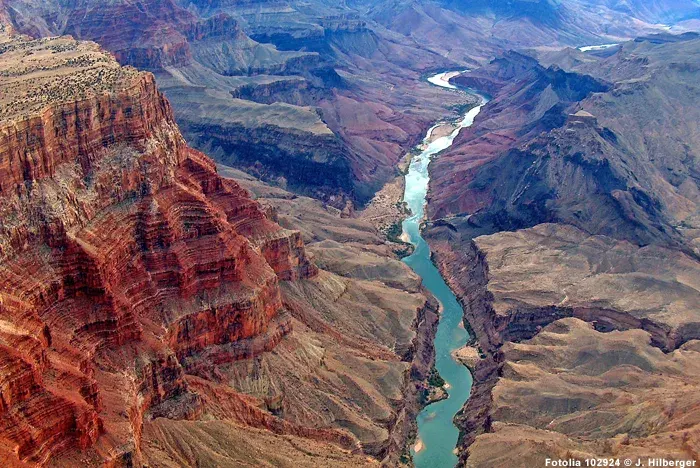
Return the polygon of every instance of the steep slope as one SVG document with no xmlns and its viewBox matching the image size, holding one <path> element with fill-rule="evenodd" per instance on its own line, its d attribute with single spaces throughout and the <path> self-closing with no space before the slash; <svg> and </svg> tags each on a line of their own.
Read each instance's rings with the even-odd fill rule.
<svg viewBox="0 0 700 468">
<path fill-rule="evenodd" d="M 467 466 L 490 466 L 503 463 L 524 467 L 545 462 L 546 458 L 582 459 L 594 457 L 630 458 L 645 463 L 649 454 L 675 460 L 693 460 L 696 456 L 698 403 L 693 393 L 698 381 L 690 363 L 696 359 L 700 320 L 695 305 L 700 298 L 700 263 L 686 255 L 662 247 L 639 247 L 604 236 L 590 236 L 575 228 L 556 224 L 543 224 L 530 229 L 478 237 L 471 246 L 461 251 L 449 251 L 442 245 L 436 259 L 465 305 L 465 318 L 479 339 L 457 354 L 472 370 L 475 380 L 471 398 L 455 420 L 462 430 L 460 453 Z M 469 274 L 461 273 L 468 264 Z"/>
<path fill-rule="evenodd" d="M 674 406 L 678 387 L 692 389 L 698 383 L 684 359 L 695 359 L 700 319 L 697 309 L 700 272 L 698 257 L 698 91 L 695 77 L 700 43 L 696 34 L 677 36 L 661 35 L 641 38 L 604 53 L 582 54 L 574 52 L 543 54 L 543 60 L 564 66 L 542 67 L 534 58 L 508 53 L 487 66 L 456 78 L 453 82 L 490 92 L 493 98 L 470 129 L 459 136 L 455 145 L 431 166 L 431 220 L 425 234 L 435 253 L 435 260 L 464 305 L 465 320 L 477 334 L 474 344 L 458 353 L 473 371 L 475 384 L 470 400 L 455 420 L 461 429 L 460 456 L 468 466 L 532 466 L 548 458 L 629 457 L 635 462 L 649 453 L 681 461 L 697 458 L 697 400 L 688 397 L 686 405 Z"/>
<path fill-rule="evenodd" d="M 11 35 L 3 28 L 0 90 L 0 343 L 2 402 L 0 409 L 0 457 L 14 465 L 135 465 L 267 462 L 310 465 L 309 452 L 322 464 L 370 465 L 400 456 L 410 435 L 421 387 L 430 370 L 433 307 L 409 270 L 378 245 L 366 259 L 384 264 L 395 280 L 392 286 L 383 285 L 384 269 L 358 280 L 319 270 L 307 256 L 302 233 L 276 224 L 274 210 L 257 203 L 237 182 L 220 177 L 211 159 L 188 147 L 175 124 L 169 103 L 157 89 L 153 75 L 122 67 L 94 43 L 80 43 L 69 37 L 37 40 Z M 347 317 L 374 296 L 394 298 L 347 323 Z M 267 458 L 254 449 L 270 443 L 284 445 L 277 458 Z M 374 399 L 377 412 L 366 413 L 360 409 Z M 242 436 L 250 439 L 246 450 L 235 445 Z M 205 435 L 233 433 L 219 442 Z M 357 236 L 372 239 L 371 226 Z M 301 397 L 299 382 L 313 399 Z"/>
<path fill-rule="evenodd" d="M 686 35 L 678 41 L 666 42 L 655 37 L 629 43 L 611 57 L 573 67 L 601 77 L 550 69 L 546 71 L 532 59 L 508 54 L 482 70 L 458 78 L 456 82 L 484 89 L 496 97 L 484 111 L 482 123 L 469 132 L 464 132 L 453 149 L 436 163 L 434 182 L 431 187 L 433 217 L 455 216 L 453 225 L 466 221 L 460 213 L 470 213 L 463 228 L 480 233 L 516 229 L 553 221 L 569 223 L 593 234 L 604 234 L 642 244 L 655 243 L 691 248 L 694 242 L 693 228 L 698 208 L 697 181 L 697 107 L 698 91 L 693 75 L 700 45 L 696 35 Z M 446 173 L 445 167 L 458 168 Z"/>
<path fill-rule="evenodd" d="M 494 389 L 493 420 L 492 431 L 477 438 L 471 447 L 467 467 L 489 467 L 506 463 L 511 466 L 534 466 L 546 463 L 546 459 L 577 459 L 603 456 L 647 464 L 650 453 L 659 458 L 691 462 L 697 457 L 700 429 L 694 422 L 698 416 L 697 385 L 698 342 L 694 341 L 667 355 L 649 344 L 649 334 L 638 330 L 604 333 L 597 332 L 588 323 L 575 319 L 564 319 L 545 327 L 534 339 L 504 345 L 505 362 L 502 377 Z"/>
<path fill-rule="evenodd" d="M 342 216 L 340 211 L 309 198 L 295 196 L 283 190 L 272 188 L 237 171 L 221 167 L 222 173 L 237 179 L 275 213 L 275 218 L 282 226 L 300 226 L 308 250 L 322 271 L 316 278 L 282 285 L 283 301 L 294 317 L 295 328 L 287 341 L 274 352 L 264 356 L 251 368 L 245 363 L 219 369 L 237 386 L 254 389 L 255 394 L 279 395 L 280 389 L 291 388 L 284 400 L 284 411 L 290 419 L 325 426 L 330 422 L 347 428 L 357 436 L 365 451 L 377 455 L 391 466 L 411 455 L 405 442 L 413 436 L 415 417 L 428 389 L 428 380 L 433 361 L 432 340 L 437 320 L 435 300 L 426 299 L 418 277 L 401 262 L 394 258 L 394 246 L 386 242 L 369 222 Z M 302 356 L 298 363 L 291 356 Z"/>
<path fill-rule="evenodd" d="M 416 144 L 431 122 L 453 113 L 456 105 L 464 104 L 459 94 L 432 88 L 420 80 L 425 72 L 440 69 L 460 69 L 488 59 L 505 49 L 607 43 L 660 29 L 651 19 L 667 11 L 683 11 L 692 18 L 691 4 L 669 6 L 661 0 L 648 9 L 634 4 L 631 12 L 621 11 L 620 6 L 577 1 L 445 2 L 386 1 L 332 4 L 291 0 L 257 2 L 180 0 L 50 1 L 8 0 L 8 13 L 18 30 L 38 37 L 63 34 L 96 41 L 115 54 L 120 62 L 153 71 L 160 86 L 174 106 L 176 118 L 188 142 L 226 164 L 238 167 L 264 180 L 343 207 L 349 202 L 363 204 L 395 174 L 395 166 L 406 151 Z M 291 145 L 302 140 L 308 145 Z"/>
<path fill-rule="evenodd" d="M 2 165 L 2 275 L 3 355 L 6 365 L 5 384 L 3 437 L 20 459 L 43 461 L 67 445 L 85 448 L 95 443 L 103 430 L 124 442 L 138 433 L 145 413 L 166 410 L 182 417 L 198 414 L 198 396 L 188 391 L 178 359 L 195 356 L 205 348 L 241 342 L 259 338 L 263 349 L 273 347 L 286 331 L 277 278 L 291 279 L 315 274 L 315 268 L 307 261 L 298 233 L 286 231 L 265 218 L 263 211 L 235 184 L 219 179 L 210 160 L 188 148 L 174 125 L 170 108 L 157 90 L 152 76 L 121 68 L 94 45 L 63 39 L 33 41 L 16 36 L 3 40 Z M 131 391 L 121 394 L 122 418 L 106 400 L 103 387 L 117 384 L 121 357 L 136 357 Z M 116 457 L 138 449 L 137 445 L 117 450 Z"/>
<path fill-rule="evenodd" d="M 419 103 L 422 97 L 440 104 L 445 112 L 451 103 L 459 103 L 459 96 L 432 89 L 418 79 L 422 70 L 454 64 L 409 43 L 395 43 L 381 38 L 362 21 L 340 7 L 272 6 L 270 14 L 248 14 L 250 6 L 239 2 L 177 4 L 173 1 L 41 2 L 10 0 L 8 10 L 17 29 L 37 37 L 65 34 L 96 41 L 114 53 L 120 62 L 153 71 L 160 86 L 174 106 L 175 116 L 189 142 L 227 164 L 235 165 L 267 181 L 344 206 L 347 200 L 364 203 L 380 185 L 394 175 L 394 165 L 441 111 Z M 297 38 L 277 32 L 276 20 L 294 30 L 296 22 L 309 30 Z M 446 96 L 455 100 L 445 103 Z M 308 145 L 291 144 L 302 141 Z"/>
</svg>

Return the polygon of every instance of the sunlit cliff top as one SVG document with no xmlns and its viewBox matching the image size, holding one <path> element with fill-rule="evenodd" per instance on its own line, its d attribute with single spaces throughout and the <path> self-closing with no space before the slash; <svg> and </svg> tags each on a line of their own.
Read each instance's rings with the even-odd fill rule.
<svg viewBox="0 0 700 468">
<path fill-rule="evenodd" d="M 0 25 L 0 123 L 21 119 L 38 113 L 49 106 L 82 99 L 107 92 L 113 92 L 125 88 L 140 73 L 132 67 L 121 67 L 111 55 L 100 48 L 97 44 L 89 42 L 79 42 L 70 37 L 51 38 L 34 40 L 26 36 L 12 35 L 4 26 Z"/>
</svg>

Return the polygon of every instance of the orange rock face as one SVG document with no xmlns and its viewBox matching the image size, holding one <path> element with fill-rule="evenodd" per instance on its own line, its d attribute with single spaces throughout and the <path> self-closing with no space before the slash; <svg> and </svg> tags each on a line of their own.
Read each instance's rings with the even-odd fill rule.
<svg viewBox="0 0 700 468">
<path fill-rule="evenodd" d="M 237 183 L 219 177 L 211 160 L 187 146 L 173 121 L 170 106 L 156 88 L 153 76 L 122 68 L 93 44 L 81 44 L 67 38 L 35 41 L 15 37 L 2 39 L 2 64 L 0 123 L 0 458 L 42 464 L 68 447 L 92 448 L 100 459 L 117 463 L 138 457 L 142 422 L 152 417 L 193 418 L 203 403 L 184 378 L 183 365 L 196 367 L 203 356 L 221 361 L 240 359 L 272 348 L 291 327 L 282 309 L 278 281 L 315 276 L 317 268 L 308 260 L 300 234 L 283 229 L 267 218 L 264 211 Z"/>
</svg>

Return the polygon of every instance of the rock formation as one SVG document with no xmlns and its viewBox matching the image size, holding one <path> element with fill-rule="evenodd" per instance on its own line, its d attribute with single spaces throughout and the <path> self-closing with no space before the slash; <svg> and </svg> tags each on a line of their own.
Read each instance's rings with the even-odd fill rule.
<svg viewBox="0 0 700 468">
<path fill-rule="evenodd" d="M 411 370 L 413 361 L 419 372 L 430 363 L 433 310 L 405 267 L 400 267 L 396 302 L 371 312 L 400 316 L 398 324 L 379 333 L 363 331 L 353 369 L 365 368 L 361 395 L 347 392 L 347 387 L 311 388 L 325 405 L 345 393 L 348 400 L 336 416 L 308 418 L 319 404 L 296 400 L 284 390 L 302 373 L 313 379 L 326 365 L 326 357 L 298 358 L 304 347 L 313 355 L 323 339 L 340 356 L 356 345 L 356 338 L 335 345 L 333 317 L 342 318 L 370 293 L 387 294 L 371 280 L 333 306 L 332 313 L 317 317 L 324 292 L 308 297 L 305 288 L 326 288 L 331 304 L 337 287 L 354 290 L 356 285 L 319 270 L 309 259 L 301 232 L 277 225 L 275 212 L 251 199 L 248 191 L 232 180 L 221 177 L 211 159 L 187 146 L 175 123 L 170 105 L 157 88 L 153 75 L 122 67 L 94 43 L 78 42 L 71 38 L 33 39 L 12 34 L 3 26 L 0 73 L 0 325 L 1 392 L 0 419 L 0 457 L 20 466 L 39 464 L 133 465 L 183 462 L 175 447 L 165 448 L 173 430 L 181 434 L 212 429 L 204 421 L 221 420 L 218 429 L 248 434 L 257 444 L 289 436 L 296 442 L 281 456 L 301 461 L 307 449 L 350 465 L 378 463 L 357 453 L 360 449 L 379 458 L 400 456 L 413 426 L 409 416 L 418 403 Z M 247 385 L 253 374 L 240 375 L 239 371 L 261 360 L 284 359 L 264 376 L 274 390 L 267 394 Z M 359 426 L 344 427 L 340 415 L 356 410 L 353 398 L 377 398 L 377 414 L 363 416 Z M 187 452 L 195 464 L 210 456 L 211 446 L 195 437 L 195 448 Z M 256 459 L 256 454 L 228 449 L 218 455 L 232 463 Z M 382 363 L 391 379 L 372 373 L 370 362 Z M 374 386 L 391 386 L 391 398 L 386 400 Z M 312 326 L 315 338 L 292 329 Z M 380 342 L 398 340 L 394 351 Z M 365 317 L 352 325 L 366 328 Z"/>
<path fill-rule="evenodd" d="M 435 164 L 436 177 L 431 186 L 431 217 L 453 216 L 452 224 L 476 234 L 529 227 L 544 222 L 561 222 L 573 225 L 593 234 L 607 235 L 644 245 L 652 243 L 692 250 L 694 245 L 692 225 L 698 202 L 695 179 L 694 149 L 698 134 L 694 124 L 674 126 L 669 124 L 681 114 L 684 121 L 696 122 L 697 89 L 686 67 L 694 68 L 699 42 L 696 35 L 688 35 L 676 42 L 655 43 L 647 39 L 628 43 L 612 56 L 593 62 L 585 62 L 571 71 L 564 71 L 555 66 L 545 69 L 533 59 L 510 53 L 480 70 L 458 78 L 457 82 L 484 88 L 495 96 L 482 115 L 483 123 L 460 135 L 454 147 Z M 680 62 L 663 75 L 658 72 L 674 61 Z M 644 111 L 645 105 L 657 108 L 656 114 Z M 465 213 L 472 215 L 463 223 Z"/>
<path fill-rule="evenodd" d="M 675 460 L 697 459 L 697 399 L 676 406 L 677 394 L 698 384 L 689 362 L 696 358 L 700 318 L 696 306 L 700 298 L 697 228 L 698 199 L 696 168 L 698 88 L 692 75 L 700 48 L 696 34 L 681 36 L 654 36 L 627 43 L 611 53 L 569 61 L 567 53 L 542 54 L 551 67 L 543 67 L 533 58 L 512 52 L 454 81 L 491 92 L 493 98 L 476 121 L 432 167 L 430 224 L 425 235 L 435 252 L 435 260 L 464 305 L 465 323 L 475 331 L 476 340 L 459 355 L 474 373 L 474 388 L 469 401 L 455 419 L 461 430 L 460 456 L 467 466 L 534 466 L 548 458 L 583 459 L 591 457 L 644 458 L 650 453 Z M 554 64 L 564 58 L 566 71 Z"/>
<path fill-rule="evenodd" d="M 19 459 L 42 462 L 64 446 L 87 448 L 115 423 L 101 415 L 110 409 L 101 389 L 111 380 L 106 374 L 124 366 L 119 357 L 138 353 L 132 384 L 135 406 L 124 400 L 125 420 L 137 435 L 145 413 L 167 409 L 184 417 L 198 413 L 197 396 L 189 392 L 179 360 L 234 342 L 242 349 L 232 360 L 272 348 L 288 330 L 277 280 L 314 276 L 316 270 L 307 258 L 299 234 L 285 230 L 266 218 L 262 209 L 235 183 L 219 178 L 212 163 L 202 154 L 188 148 L 175 126 L 169 105 L 156 88 L 153 76 L 120 67 L 95 45 L 78 43 L 71 39 L 31 40 L 20 36 L 3 39 L 2 163 L 0 167 L 2 284 L 3 360 L 11 371 L 4 374 L 2 437 Z M 266 336 L 256 349 L 246 349 L 245 342 Z"/>
<path fill-rule="evenodd" d="M 176 118 L 188 143 L 225 164 L 238 167 L 268 182 L 344 207 L 348 201 L 365 203 L 384 182 L 395 175 L 394 164 L 418 141 L 431 122 L 460 102 L 460 95 L 433 88 L 418 78 L 427 69 L 455 64 L 404 39 L 399 46 L 380 37 L 366 22 L 342 6 L 296 5 L 285 8 L 263 2 L 181 2 L 154 0 L 135 2 L 123 0 L 96 3 L 12 0 L 7 4 L 11 19 L 17 30 L 38 37 L 71 34 L 77 38 L 96 41 L 114 54 L 122 64 L 153 71 L 160 88 L 173 105 Z M 423 99 L 437 103 L 437 107 L 423 105 Z M 288 30 L 281 29 L 275 24 L 288 25 Z"/>
<path fill-rule="evenodd" d="M 426 236 L 444 275 L 465 306 L 465 318 L 476 334 L 474 346 L 459 353 L 474 373 L 476 387 L 459 417 L 461 460 L 477 465 L 540 463 L 544 456 L 637 455 L 652 449 L 670 457 L 697 456 L 695 355 L 697 351 L 698 193 L 697 36 L 647 35 L 665 27 L 655 23 L 697 15 L 693 0 L 639 2 L 523 1 L 501 2 L 323 1 L 0 0 L 0 22 L 35 37 L 13 36 L 4 25 L 0 47 L 0 457 L 15 465 L 161 466 L 266 464 L 355 466 L 404 463 L 432 361 L 436 306 L 370 223 L 353 217 L 354 209 L 396 174 L 397 163 L 437 119 L 453 116 L 472 101 L 458 91 L 436 88 L 421 79 L 434 70 L 473 68 L 454 81 L 489 93 L 493 99 L 476 121 L 433 165 Z M 616 42 L 641 33 L 643 38 L 591 55 L 574 49 L 551 51 L 551 45 Z M 674 405 L 671 389 L 687 386 L 687 404 Z M 502 459 L 494 448 L 503 444 L 513 449 Z M 219 167 L 191 145 L 227 165 Z M 559 364 L 546 353 L 554 348 Z"/>
<path fill-rule="evenodd" d="M 451 274 L 450 285 L 458 292 L 465 307 L 465 319 L 478 338 L 461 354 L 474 375 L 475 385 L 470 400 L 455 420 L 463 432 L 459 448 L 467 466 L 483 467 L 506 463 L 524 467 L 542 463 L 547 458 L 576 458 L 605 457 L 645 459 L 650 452 L 669 459 L 693 459 L 700 427 L 695 423 L 683 424 L 698 417 L 697 398 L 685 398 L 686 404 L 671 411 L 684 388 L 691 395 L 698 381 L 692 366 L 685 364 L 697 359 L 698 316 L 694 306 L 700 298 L 700 264 L 690 256 L 661 247 L 641 248 L 603 236 L 591 236 L 570 226 L 543 224 L 530 229 L 478 237 L 468 250 L 456 253 L 439 244 L 440 252 L 436 257 L 442 270 Z M 463 274 L 465 264 L 471 268 L 469 274 Z M 505 456 L 503 446 L 512 447 Z"/>
<path fill-rule="evenodd" d="M 693 1 L 676 2 L 673 9 L 663 0 L 645 8 L 635 3 L 624 14 L 605 2 L 551 1 L 469 2 L 433 1 L 427 2 L 381 1 L 332 4 L 291 0 L 267 2 L 146 0 L 137 2 L 122 0 L 97 2 L 8 0 L 9 17 L 18 30 L 36 37 L 70 34 L 80 39 L 93 40 L 114 53 L 120 62 L 153 71 L 161 89 L 172 103 L 176 117 L 188 142 L 222 163 L 242 169 L 270 183 L 327 201 L 342 209 L 349 202 L 362 205 L 396 174 L 395 166 L 434 121 L 456 113 L 457 106 L 469 103 L 460 94 L 428 85 L 421 78 L 427 71 L 470 68 L 509 48 L 618 42 L 620 38 L 653 32 L 669 10 L 694 14 Z"/>
</svg>

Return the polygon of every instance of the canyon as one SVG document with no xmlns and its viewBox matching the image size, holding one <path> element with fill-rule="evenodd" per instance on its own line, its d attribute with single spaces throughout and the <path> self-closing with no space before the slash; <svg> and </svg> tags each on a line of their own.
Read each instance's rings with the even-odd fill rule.
<svg viewBox="0 0 700 468">
<path fill-rule="evenodd" d="M 395 168 L 405 153 L 417 144 L 434 121 L 450 116 L 457 117 L 462 95 L 429 85 L 421 77 L 432 70 L 473 68 L 503 50 L 578 45 L 585 43 L 609 43 L 659 30 L 661 21 L 690 21 L 698 15 L 693 0 L 656 0 L 653 5 L 635 3 L 626 8 L 603 1 L 529 2 L 477 2 L 468 7 L 451 1 L 407 1 L 355 2 L 333 5 L 322 2 L 279 1 L 123 0 L 102 2 L 6 0 L 8 15 L 16 30 L 38 38 L 69 34 L 78 39 L 93 40 L 112 52 L 120 63 L 153 72 L 160 88 L 172 103 L 176 119 L 188 143 L 221 163 L 244 170 L 269 183 L 323 200 L 341 209 L 347 205 L 364 206 L 383 185 L 397 175 Z"/>
<path fill-rule="evenodd" d="M 454 415 L 468 398 L 471 386 L 471 375 L 453 353 L 464 345 L 471 336 L 462 324 L 463 310 L 455 294 L 451 291 L 433 262 L 430 249 L 420 232 L 425 213 L 425 205 L 429 184 L 429 166 L 441 151 L 449 148 L 462 130 L 470 127 L 487 101 L 485 97 L 471 93 L 474 104 L 466 112 L 462 119 L 453 125 L 437 124 L 429 129 L 419 154 L 412 158 L 405 179 L 404 201 L 410 213 L 402 224 L 403 235 L 414 247 L 413 254 L 403 259 L 421 278 L 425 286 L 435 297 L 441 305 L 441 312 L 435 339 L 435 369 L 439 376 L 436 383 L 439 391 L 430 403 L 417 415 L 418 430 L 413 460 L 416 467 L 445 466 L 454 466 L 457 461 L 455 450 L 459 432 L 452 422 Z M 428 77 L 428 81 L 438 86 L 450 87 L 449 78 L 455 73 L 443 73 Z"/>
<path fill-rule="evenodd" d="M 272 188 L 230 168 L 218 168 L 207 156 L 189 147 L 178 130 L 169 101 L 159 92 L 153 75 L 122 66 L 96 44 L 65 37 L 32 40 L 3 25 L 1 51 L 2 122 L 0 168 L 0 303 L 2 364 L 1 455 L 11 466 L 154 465 L 269 463 L 359 466 L 400 459 L 413 428 L 420 392 L 430 371 L 436 306 L 409 269 L 396 260 L 368 222 L 341 218 L 340 211 L 317 201 Z M 275 453 L 259 451 L 270 443 L 280 447 Z M 358 262 L 349 269 L 346 256 Z"/>
<path fill-rule="evenodd" d="M 544 466 L 545 459 L 658 458 L 699 461 L 698 343 L 700 339 L 700 141 L 698 91 L 700 5 L 694 0 L 525 0 L 501 1 L 399 0 L 328 2 L 285 0 L 0 0 L 0 458 L 11 466 L 431 466 Z M 429 143 L 448 138 L 450 144 L 431 149 Z"/>
<path fill-rule="evenodd" d="M 690 34 L 645 36 L 617 47 L 585 53 L 574 49 L 526 55 L 509 51 L 483 67 L 451 79 L 452 84 L 483 89 L 493 97 L 473 126 L 460 133 L 453 146 L 431 165 L 429 222 L 424 234 L 434 253 L 434 260 L 463 304 L 466 324 L 477 337 L 455 355 L 471 368 L 475 382 L 470 399 L 454 420 L 461 429 L 460 460 L 468 466 L 539 466 L 547 459 L 626 458 L 643 461 L 649 452 L 673 460 L 696 460 L 699 429 L 696 421 L 699 405 L 693 393 L 698 380 L 690 362 L 696 360 L 699 335 L 700 271 L 697 244 L 697 114 L 698 92 L 692 73 L 698 62 L 698 35 Z"/>
<path fill-rule="evenodd" d="M 385 43 L 362 21 L 336 7 L 315 6 L 321 11 L 277 13 L 286 10 L 275 3 L 245 6 L 235 2 L 179 4 L 172 0 L 136 2 L 125 0 L 88 5 L 83 2 L 36 2 L 23 0 L 8 2 L 13 25 L 21 32 L 40 38 L 66 34 L 100 43 L 122 63 L 153 72 L 160 88 L 173 105 L 175 117 L 189 143 L 224 164 L 241 168 L 270 183 L 344 207 L 347 202 L 364 203 L 395 173 L 394 166 L 428 126 L 449 108 L 442 93 L 418 79 L 425 69 L 446 66 L 452 62 L 408 43 L 397 44 Z M 267 21 L 296 24 L 311 31 L 301 31 L 298 45 L 294 38 L 276 35 Z M 441 104 L 434 110 L 420 105 L 421 99 Z M 410 56 L 416 65 L 405 70 Z"/>
</svg>

